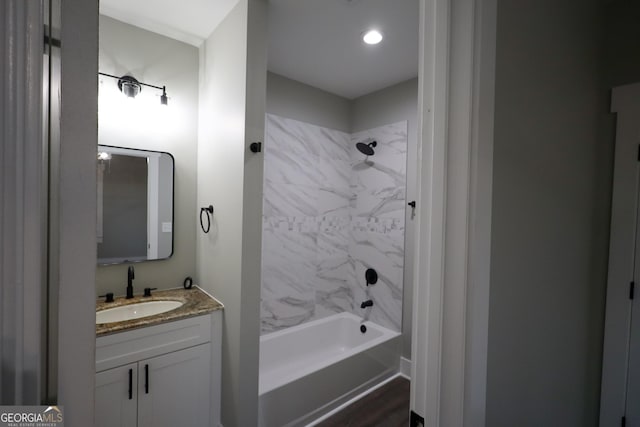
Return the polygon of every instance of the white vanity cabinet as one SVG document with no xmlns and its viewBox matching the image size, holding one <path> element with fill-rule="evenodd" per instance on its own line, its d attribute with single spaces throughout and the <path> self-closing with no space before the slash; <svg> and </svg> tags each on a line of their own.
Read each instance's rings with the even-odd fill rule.
<svg viewBox="0 0 640 427">
<path fill-rule="evenodd" d="M 218 426 L 220 418 L 220 357 L 221 313 L 217 311 L 210 314 L 104 336 L 97 338 L 96 355 L 96 393 L 95 426 L 100 427 L 144 427 L 183 426 L 187 427 Z"/>
</svg>

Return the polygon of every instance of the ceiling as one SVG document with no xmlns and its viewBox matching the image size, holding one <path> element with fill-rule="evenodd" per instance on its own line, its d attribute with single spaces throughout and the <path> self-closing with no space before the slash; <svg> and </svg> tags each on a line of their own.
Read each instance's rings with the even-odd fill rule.
<svg viewBox="0 0 640 427">
<path fill-rule="evenodd" d="M 130 24 L 198 47 L 211 33 L 239 0 L 100 0 L 100 13 L 110 17 Z"/>
<path fill-rule="evenodd" d="M 352 99 L 417 76 L 418 70 L 418 0 L 271 0 L 269 4 L 269 69 L 273 72 L 347 98 Z M 374 46 L 364 45 L 361 34 L 371 27 L 383 32 L 384 38 L 380 44 Z"/>
<path fill-rule="evenodd" d="M 417 76 L 418 72 L 418 0 L 269 0 L 269 15 L 268 66 L 270 71 L 349 99 L 353 99 Z M 237 2 L 236 0 L 106 0 L 101 0 L 101 14 L 197 46 L 205 40 Z M 378 29 L 384 36 L 383 42 L 374 46 L 364 45 L 361 33 L 370 28 Z"/>
</svg>

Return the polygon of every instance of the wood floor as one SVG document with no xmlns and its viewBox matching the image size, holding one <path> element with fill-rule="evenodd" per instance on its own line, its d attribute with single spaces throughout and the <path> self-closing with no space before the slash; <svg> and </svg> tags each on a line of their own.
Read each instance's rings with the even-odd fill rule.
<svg viewBox="0 0 640 427">
<path fill-rule="evenodd" d="M 317 424 L 317 427 L 409 427 L 409 419 L 410 383 L 406 378 L 398 377 L 367 395 L 321 423 Z"/>
</svg>

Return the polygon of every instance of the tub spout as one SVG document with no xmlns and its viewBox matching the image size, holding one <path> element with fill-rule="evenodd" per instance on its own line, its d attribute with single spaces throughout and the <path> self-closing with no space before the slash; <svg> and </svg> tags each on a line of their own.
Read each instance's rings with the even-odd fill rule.
<svg viewBox="0 0 640 427">
<path fill-rule="evenodd" d="M 373 301 L 371 300 L 367 300 L 361 303 L 361 308 L 363 309 L 367 307 L 372 307 L 373 305 Z"/>
</svg>

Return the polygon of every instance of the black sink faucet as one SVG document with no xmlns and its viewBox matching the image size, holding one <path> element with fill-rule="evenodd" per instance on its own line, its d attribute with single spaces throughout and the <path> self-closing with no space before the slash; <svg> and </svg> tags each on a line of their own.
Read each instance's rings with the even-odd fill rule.
<svg viewBox="0 0 640 427">
<path fill-rule="evenodd" d="M 126 299 L 129 299 L 133 298 L 133 281 L 135 277 L 134 267 L 129 265 L 128 270 L 128 279 L 126 291 Z"/>
<path fill-rule="evenodd" d="M 373 301 L 371 300 L 367 300 L 363 302 L 362 301 L 361 308 L 363 309 L 367 307 L 372 307 L 373 305 Z"/>
</svg>

